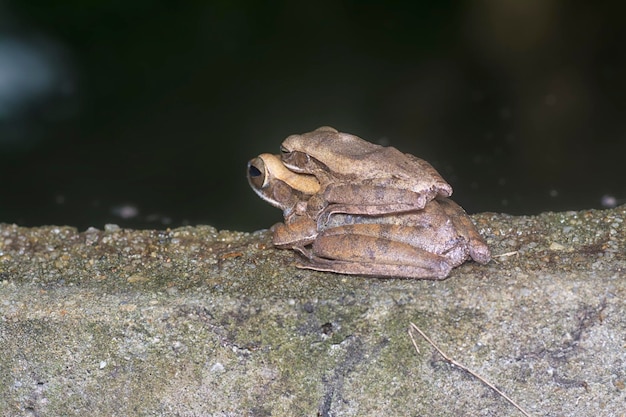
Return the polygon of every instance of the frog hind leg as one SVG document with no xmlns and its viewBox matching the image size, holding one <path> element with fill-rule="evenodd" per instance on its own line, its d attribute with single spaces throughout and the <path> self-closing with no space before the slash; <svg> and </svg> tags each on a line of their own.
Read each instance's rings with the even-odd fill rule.
<svg viewBox="0 0 626 417">
<path fill-rule="evenodd" d="M 438 198 L 437 201 L 449 217 L 454 225 L 458 233 L 462 235 L 469 243 L 469 253 L 472 259 L 478 263 L 485 264 L 489 262 L 491 258 L 490 250 L 484 239 L 479 233 L 474 224 L 463 208 L 453 201 L 447 198 Z"/>
<path fill-rule="evenodd" d="M 345 235 L 325 235 L 321 233 L 313 244 L 311 250 L 306 252 L 306 258 L 295 266 L 302 268 L 346 274 L 382 277 L 388 277 L 441 280 L 447 277 L 452 267 L 444 257 L 401 242 L 369 236 L 349 234 Z"/>
<path fill-rule="evenodd" d="M 324 199 L 328 204 L 324 211 L 325 216 L 334 213 L 342 213 L 372 215 L 377 215 L 423 209 L 426 204 L 436 196 L 436 191 L 428 189 L 420 193 L 403 189 L 398 189 L 388 186 L 353 184 L 341 184 L 337 185 L 331 184 L 324 190 Z"/>
<path fill-rule="evenodd" d="M 417 279 L 440 280 L 447 278 L 450 268 L 435 272 L 430 268 L 425 268 L 414 266 L 404 265 L 367 264 L 356 262 L 331 260 L 314 256 L 303 262 L 296 263 L 296 267 L 303 269 L 309 269 L 318 271 L 331 272 L 342 274 L 367 276 L 381 278 L 400 278 Z"/>
</svg>

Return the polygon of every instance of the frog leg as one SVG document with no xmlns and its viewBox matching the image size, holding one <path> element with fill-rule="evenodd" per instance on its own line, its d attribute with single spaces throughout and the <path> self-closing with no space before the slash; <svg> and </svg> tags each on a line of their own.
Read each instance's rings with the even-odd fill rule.
<svg viewBox="0 0 626 417">
<path fill-rule="evenodd" d="M 488 263 L 491 257 L 489 248 L 471 220 L 462 207 L 453 201 L 447 198 L 440 198 L 436 200 L 443 209 L 452 222 L 458 234 L 464 237 L 469 243 L 469 254 L 473 260 L 482 264 Z"/>
<path fill-rule="evenodd" d="M 416 278 L 421 279 L 443 279 L 447 277 L 452 267 L 443 256 L 433 253 L 409 244 L 391 239 L 371 236 L 368 229 L 375 230 L 377 225 L 351 225 L 361 227 L 363 233 L 358 233 L 353 226 L 347 234 L 343 227 L 337 227 L 321 232 L 314 241 L 310 250 L 305 252 L 306 260 L 296 265 L 301 268 L 340 273 L 384 277 Z"/>
<path fill-rule="evenodd" d="M 290 248 L 300 250 L 305 246 L 313 243 L 317 235 L 316 225 L 313 220 L 306 216 L 292 216 L 289 222 L 283 223 L 278 223 L 272 226 L 271 230 L 273 233 L 273 243 L 276 247 L 283 248 Z"/>
<path fill-rule="evenodd" d="M 379 215 L 421 209 L 438 194 L 434 188 L 419 193 L 409 190 L 381 185 L 357 184 L 331 184 L 324 191 L 324 198 L 328 205 L 323 212 L 327 217 L 333 213 L 341 213 L 371 215 Z"/>
</svg>

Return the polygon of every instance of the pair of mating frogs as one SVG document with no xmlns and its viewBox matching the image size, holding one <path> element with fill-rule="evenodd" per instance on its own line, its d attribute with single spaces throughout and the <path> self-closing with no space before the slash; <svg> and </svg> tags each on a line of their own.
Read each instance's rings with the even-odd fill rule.
<svg viewBox="0 0 626 417">
<path fill-rule="evenodd" d="M 470 257 L 481 264 L 490 261 L 490 250 L 463 209 L 450 199 L 452 188 L 428 162 L 393 148 L 373 144 L 353 135 L 342 133 L 330 127 L 322 127 L 306 134 L 289 136 L 281 145 L 282 155 L 262 154 L 248 162 L 248 180 L 254 191 L 263 199 L 283 211 L 285 222 L 272 226 L 273 242 L 276 247 L 293 249 L 305 256 L 298 267 L 323 271 L 384 277 L 444 279 L 452 268 L 461 264 Z"/>
</svg>

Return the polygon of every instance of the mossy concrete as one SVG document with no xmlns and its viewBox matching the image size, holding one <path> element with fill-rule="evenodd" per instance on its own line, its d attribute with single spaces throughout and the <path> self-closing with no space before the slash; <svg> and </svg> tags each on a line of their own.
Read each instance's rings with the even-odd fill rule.
<svg viewBox="0 0 626 417">
<path fill-rule="evenodd" d="M 299 270 L 292 266 L 296 253 L 272 248 L 268 231 L 249 233 L 221 231 L 205 226 L 159 231 L 124 230 L 113 226 L 81 232 L 69 227 L 25 228 L 0 224 L 0 416 L 135 416 L 152 415 L 175 416 L 488 416 L 521 415 L 514 408 L 470 375 L 445 362 L 418 336 L 419 355 L 406 332 L 413 321 L 452 357 L 487 378 L 535 416 L 621 416 L 626 407 L 626 205 L 612 210 L 554 213 L 523 217 L 486 213 L 472 216 L 496 256 L 487 266 L 466 262 L 443 281 L 375 279 Z"/>
</svg>

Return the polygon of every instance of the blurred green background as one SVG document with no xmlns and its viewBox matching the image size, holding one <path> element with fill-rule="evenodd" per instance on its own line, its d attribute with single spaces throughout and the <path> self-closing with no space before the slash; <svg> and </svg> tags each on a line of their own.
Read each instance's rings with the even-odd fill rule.
<svg viewBox="0 0 626 417">
<path fill-rule="evenodd" d="M 280 219 L 280 212 L 260 200 L 249 188 L 245 177 L 247 160 L 263 152 L 276 152 L 284 137 L 326 125 L 411 153 L 430 161 L 453 186 L 455 199 L 470 212 L 487 211 L 529 214 L 543 211 L 609 207 L 626 202 L 624 163 L 626 152 L 626 33 L 623 8 L 619 2 L 575 2 L 564 0 L 505 0 L 406 2 L 345 1 L 291 2 L 219 1 L 0 1 L 0 221 L 29 226 L 52 224 L 102 228 L 106 222 L 137 228 L 159 228 L 201 224 L 248 231 L 268 227 Z"/>
</svg>

